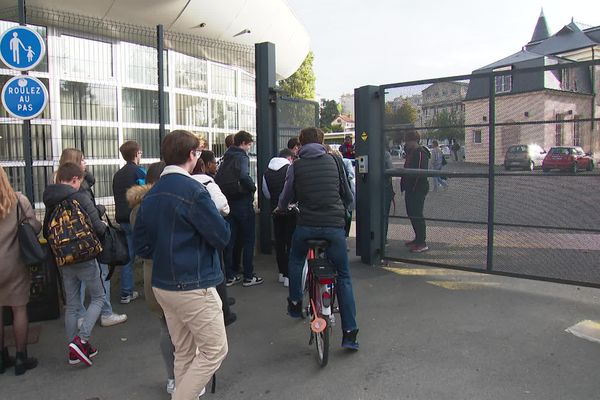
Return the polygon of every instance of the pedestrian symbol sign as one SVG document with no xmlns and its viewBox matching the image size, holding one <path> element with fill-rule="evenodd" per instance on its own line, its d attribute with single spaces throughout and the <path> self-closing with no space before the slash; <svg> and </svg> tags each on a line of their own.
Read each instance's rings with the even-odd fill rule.
<svg viewBox="0 0 600 400">
<path fill-rule="evenodd" d="M 16 26 L 5 31 L 0 37 L 0 59 L 10 68 L 22 71 L 33 69 L 43 58 L 45 54 L 45 46 L 44 39 L 34 30 L 30 28 L 22 26 Z"/>
<path fill-rule="evenodd" d="M 25 120 L 35 118 L 43 112 L 47 104 L 48 98 L 48 93 L 46 88 L 42 82 L 37 78 L 25 75 L 12 77 L 3 87 L 1 95 L 2 103 L 7 112 L 14 117 Z"/>
</svg>

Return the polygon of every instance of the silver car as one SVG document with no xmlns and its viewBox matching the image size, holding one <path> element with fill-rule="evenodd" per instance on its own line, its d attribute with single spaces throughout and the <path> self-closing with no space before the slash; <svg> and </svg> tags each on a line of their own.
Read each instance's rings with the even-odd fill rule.
<svg viewBox="0 0 600 400">
<path fill-rule="evenodd" d="M 534 169 L 542 166 L 542 162 L 547 152 L 540 146 L 536 144 L 519 144 L 508 147 L 505 157 L 504 166 L 505 170 L 509 170 L 512 168 L 518 168 L 533 171 Z"/>
</svg>

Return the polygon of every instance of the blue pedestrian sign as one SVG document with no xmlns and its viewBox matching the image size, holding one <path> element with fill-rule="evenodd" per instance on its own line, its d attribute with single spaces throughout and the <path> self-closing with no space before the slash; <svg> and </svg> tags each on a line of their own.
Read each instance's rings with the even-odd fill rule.
<svg viewBox="0 0 600 400">
<path fill-rule="evenodd" d="M 39 64 L 45 54 L 46 48 L 43 37 L 33 29 L 23 26 L 16 26 L 5 31 L 0 38 L 0 58 L 9 68 L 17 70 L 24 71 L 32 69 Z"/>
<path fill-rule="evenodd" d="M 37 78 L 25 75 L 22 75 L 14 77 L 7 81 L 2 90 L 1 97 L 3 106 L 9 114 L 17 118 L 25 120 L 35 118 L 43 112 L 48 102 L 48 93 L 46 88 L 42 82 Z"/>
</svg>

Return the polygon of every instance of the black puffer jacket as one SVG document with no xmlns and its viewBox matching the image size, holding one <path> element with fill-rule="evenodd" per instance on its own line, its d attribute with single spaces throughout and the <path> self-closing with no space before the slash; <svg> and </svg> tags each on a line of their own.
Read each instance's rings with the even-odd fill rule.
<svg viewBox="0 0 600 400">
<path fill-rule="evenodd" d="M 107 227 L 100 218 L 99 212 L 87 194 L 76 190 L 71 186 L 64 184 L 52 184 L 45 188 L 43 195 L 43 201 L 46 207 L 43 229 L 44 237 L 48 237 L 48 229 L 50 217 L 56 206 L 62 201 L 68 198 L 74 199 L 78 201 L 82 208 L 88 215 L 93 228 L 99 239 L 103 237 Z"/>
</svg>

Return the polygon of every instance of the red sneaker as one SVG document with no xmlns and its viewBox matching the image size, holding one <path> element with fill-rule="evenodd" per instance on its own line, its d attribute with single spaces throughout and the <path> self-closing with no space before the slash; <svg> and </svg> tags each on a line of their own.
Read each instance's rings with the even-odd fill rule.
<svg viewBox="0 0 600 400">
<path fill-rule="evenodd" d="M 416 245 L 413 245 L 410 250 L 410 252 L 415 253 L 420 253 L 425 252 L 429 250 L 429 247 L 425 244 L 420 244 Z"/>
<path fill-rule="evenodd" d="M 92 365 L 91 357 L 95 356 L 97 354 L 97 350 L 92 347 L 89 343 L 83 343 L 78 335 L 73 340 L 69 345 L 69 363 L 72 365 L 78 364 L 78 362 L 74 360 L 76 359 L 82 362 L 88 366 Z"/>
</svg>

